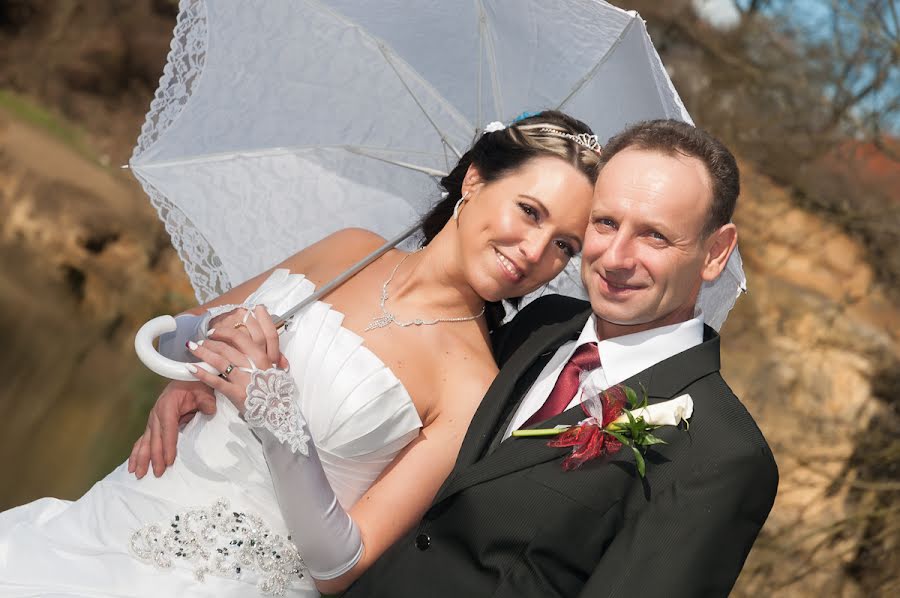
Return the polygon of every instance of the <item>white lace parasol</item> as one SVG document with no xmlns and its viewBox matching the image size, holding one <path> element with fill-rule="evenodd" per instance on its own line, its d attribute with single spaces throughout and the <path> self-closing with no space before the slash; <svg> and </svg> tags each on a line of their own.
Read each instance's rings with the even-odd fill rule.
<svg viewBox="0 0 900 598">
<path fill-rule="evenodd" d="M 421 3 L 395 0 L 371 3 L 354 0 L 182 0 L 166 68 L 129 164 L 162 218 L 201 302 L 207 301 L 341 227 L 360 226 L 390 238 L 421 217 L 440 194 L 434 179 L 449 170 L 488 121 L 508 122 L 522 112 L 557 107 L 588 123 L 603 140 L 635 121 L 653 118 L 690 120 L 655 51 L 640 16 L 595 0 L 476 0 L 472 2 Z M 708 323 L 718 329 L 746 282 L 736 252 L 723 276 L 701 292 L 700 306 Z M 542 291 L 584 296 L 575 268 L 571 268 Z"/>
</svg>

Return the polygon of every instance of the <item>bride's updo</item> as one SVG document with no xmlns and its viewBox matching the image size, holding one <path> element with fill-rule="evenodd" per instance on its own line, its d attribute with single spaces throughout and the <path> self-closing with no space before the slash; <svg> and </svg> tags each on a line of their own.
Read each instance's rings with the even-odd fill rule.
<svg viewBox="0 0 900 598">
<path fill-rule="evenodd" d="M 470 166 L 475 165 L 483 182 L 489 183 L 497 180 L 521 167 L 530 160 L 541 157 L 556 157 L 564 160 L 585 174 L 592 184 L 596 181 L 599 171 L 600 156 L 598 152 L 564 136 L 593 135 L 592 131 L 586 124 L 559 111 L 548 110 L 518 120 L 501 130 L 492 132 L 484 132 L 462 157 L 450 173 L 439 181 L 448 195 L 430 210 L 423 219 L 421 228 L 427 245 L 452 217 L 453 209 L 462 194 L 461 190 L 464 178 Z"/>
<path fill-rule="evenodd" d="M 566 161 L 585 175 L 593 185 L 599 173 L 600 155 L 598 149 L 593 149 L 585 141 L 593 135 L 592 131 L 586 124 L 559 111 L 548 110 L 517 120 L 501 130 L 483 133 L 474 144 L 462 157 L 450 173 L 441 179 L 440 184 L 446 192 L 446 197 L 433 207 L 422 220 L 421 228 L 424 238 L 423 245 L 427 245 L 440 231 L 452 217 L 454 207 L 462 195 L 461 187 L 470 165 L 475 165 L 483 182 L 490 183 L 514 172 L 532 159 L 544 157 L 556 157 Z M 489 302 L 487 309 L 488 328 L 492 330 L 503 320 L 504 312 L 501 302 Z M 510 303 L 517 304 L 518 298 L 509 298 Z M 582 135 L 580 143 L 576 138 Z"/>
</svg>

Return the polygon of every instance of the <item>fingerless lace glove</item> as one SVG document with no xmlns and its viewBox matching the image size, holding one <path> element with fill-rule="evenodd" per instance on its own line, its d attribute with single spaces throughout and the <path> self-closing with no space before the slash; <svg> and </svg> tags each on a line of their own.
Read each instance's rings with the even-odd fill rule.
<svg viewBox="0 0 900 598">
<path fill-rule="evenodd" d="M 363 546 L 361 535 L 353 520 L 340 504 L 326 477 L 315 446 L 310 440 L 306 420 L 300 410 L 298 392 L 293 378 L 288 372 L 275 368 L 264 370 L 253 370 L 248 386 L 244 417 L 262 442 L 280 507 L 293 541 L 312 577 L 322 580 L 334 579 L 350 570 L 362 556 Z"/>
</svg>

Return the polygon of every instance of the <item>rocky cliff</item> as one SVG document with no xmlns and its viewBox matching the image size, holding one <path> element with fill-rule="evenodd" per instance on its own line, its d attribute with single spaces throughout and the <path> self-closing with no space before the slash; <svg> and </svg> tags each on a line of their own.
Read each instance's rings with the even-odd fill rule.
<svg viewBox="0 0 900 598">
<path fill-rule="evenodd" d="M 46 132 L 0 109 L 0 273 L 0 326 L 5 340 L 0 347 L 0 362 L 5 363 L 6 383 L 0 386 L 0 417 L 4 423 L 0 441 L 3 487 L 0 505 L 7 506 L 44 494 L 72 496 L 84 491 L 99 472 L 119 462 L 126 442 L 144 427 L 139 423 L 160 384 L 137 363 L 131 344 L 136 327 L 150 316 L 189 305 L 192 295 L 180 265 L 155 214 L 139 187 L 119 170 L 100 166 Z"/>
<path fill-rule="evenodd" d="M 126 161 L 161 70 L 174 17 L 174 4 L 163 0 L 124 2 L 15 2 L 0 2 L 0 328 L 4 339 L 0 351 L 6 383 L 0 386 L 0 509 L 43 495 L 75 498 L 103 473 L 125 458 L 161 383 L 136 363 L 130 341 L 137 326 L 151 315 L 183 309 L 194 301 L 187 280 L 147 199 L 126 172 L 114 167 Z M 743 163 L 744 189 L 736 216 L 750 288 L 723 329 L 724 375 L 747 406 L 774 448 L 782 478 L 776 505 L 738 583 L 734 595 L 811 596 L 888 596 L 898 591 L 896 546 L 900 536 L 897 500 L 900 490 L 898 397 L 900 393 L 900 311 L 875 276 L 870 254 L 841 228 L 797 207 L 790 190 L 776 185 L 750 163 Z"/>
<path fill-rule="evenodd" d="M 776 504 L 738 584 L 735 595 L 832 596 L 887 596 L 898 581 L 893 572 L 880 570 L 884 558 L 895 550 L 898 534 L 896 499 L 900 493 L 900 460 L 895 443 L 900 426 L 897 409 L 900 384 L 900 311 L 877 283 L 862 247 L 837 227 L 793 205 L 788 191 L 778 187 L 743 163 L 744 188 L 736 215 L 750 291 L 740 299 L 723 331 L 723 374 L 754 416 L 775 451 L 781 478 Z"/>
</svg>

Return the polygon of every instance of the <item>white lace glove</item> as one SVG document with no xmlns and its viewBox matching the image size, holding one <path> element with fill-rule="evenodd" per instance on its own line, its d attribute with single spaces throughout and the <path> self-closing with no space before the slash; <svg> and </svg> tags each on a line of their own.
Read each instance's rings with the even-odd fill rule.
<svg viewBox="0 0 900 598">
<path fill-rule="evenodd" d="M 298 393 L 293 378 L 286 371 L 274 368 L 266 370 L 253 370 L 247 391 L 244 417 L 261 440 L 280 506 L 292 539 L 312 577 L 322 580 L 334 579 L 350 570 L 362 557 L 363 547 L 360 532 L 352 519 L 339 503 L 325 475 L 314 444 L 310 440 L 305 419 L 299 408 Z"/>
</svg>

